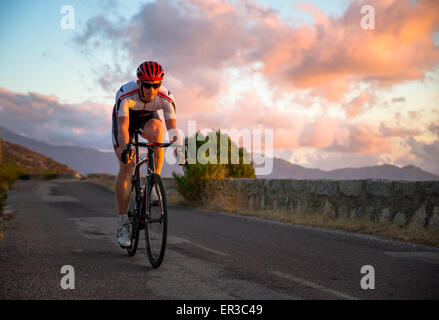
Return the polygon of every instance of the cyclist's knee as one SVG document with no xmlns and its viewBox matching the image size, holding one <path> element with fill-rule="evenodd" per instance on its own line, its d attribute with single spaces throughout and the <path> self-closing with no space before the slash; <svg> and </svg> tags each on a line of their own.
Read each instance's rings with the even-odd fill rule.
<svg viewBox="0 0 439 320">
<path fill-rule="evenodd" d="M 144 128 L 144 138 L 156 142 L 160 141 L 163 137 L 165 132 L 165 129 L 163 124 L 161 120 L 156 119 L 152 119 L 147 122 L 147 123 Z"/>
<path fill-rule="evenodd" d="M 121 175 L 125 177 L 130 177 L 132 174 L 134 169 L 135 168 L 127 164 L 124 164 L 120 162 L 119 173 L 119 175 Z"/>
</svg>

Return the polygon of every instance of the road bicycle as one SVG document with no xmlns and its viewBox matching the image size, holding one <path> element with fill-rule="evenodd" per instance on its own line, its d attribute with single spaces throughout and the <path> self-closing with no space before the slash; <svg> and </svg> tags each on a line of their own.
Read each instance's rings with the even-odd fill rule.
<svg viewBox="0 0 439 320">
<path fill-rule="evenodd" d="M 138 136 L 142 130 L 137 130 L 131 135 L 126 149 L 121 156 L 122 161 L 126 164 L 126 158 L 134 159 L 135 166 L 133 174 L 131 178 L 131 189 L 128 213 L 130 224 L 129 232 L 131 240 L 131 246 L 127 248 L 128 256 L 134 256 L 137 250 L 141 230 L 145 230 L 146 249 L 148 258 L 153 268 L 158 268 L 162 263 L 165 253 L 167 240 L 168 216 L 166 197 L 165 189 L 161 177 L 155 172 L 154 151 L 155 148 L 165 148 L 170 146 L 178 148 L 184 148 L 184 146 L 168 143 L 146 143 L 138 141 Z M 138 158 L 140 157 L 139 147 L 147 148 L 147 156 L 143 159 Z M 146 175 L 142 177 L 140 168 L 144 165 L 146 166 Z M 184 152 L 186 161 L 186 152 Z"/>
</svg>

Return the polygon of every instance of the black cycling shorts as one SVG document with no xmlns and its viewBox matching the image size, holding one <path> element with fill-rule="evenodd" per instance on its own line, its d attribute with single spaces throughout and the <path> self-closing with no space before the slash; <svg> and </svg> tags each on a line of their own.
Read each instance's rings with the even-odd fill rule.
<svg viewBox="0 0 439 320">
<path fill-rule="evenodd" d="M 156 111 L 152 112 L 148 112 L 140 111 L 129 110 L 129 131 L 130 137 L 136 129 L 143 129 L 145 125 L 149 120 L 153 119 L 157 119 L 161 121 L 160 117 Z M 116 109 L 114 106 L 113 110 L 112 121 L 112 134 L 113 146 L 115 150 L 119 147 L 118 136 L 118 131 L 117 116 Z"/>
</svg>

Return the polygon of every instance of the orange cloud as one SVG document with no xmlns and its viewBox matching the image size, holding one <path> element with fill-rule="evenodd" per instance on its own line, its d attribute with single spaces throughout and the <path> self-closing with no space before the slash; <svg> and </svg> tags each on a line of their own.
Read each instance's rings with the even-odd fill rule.
<svg viewBox="0 0 439 320">
<path fill-rule="evenodd" d="M 435 70 L 439 64 L 439 51 L 433 40 L 432 34 L 439 31 L 439 0 L 353 0 L 340 18 L 327 16 L 310 3 L 304 2 L 296 5 L 296 10 L 303 10 L 313 15 L 315 21 L 313 25 L 292 26 L 282 19 L 280 14 L 251 0 L 226 1 L 206 0 L 174 1 L 165 0 L 145 3 L 134 17 L 124 23 L 112 23 L 101 15 L 86 23 L 86 30 L 75 38 L 80 47 L 93 49 L 94 40 L 103 38 L 110 43 L 110 49 L 119 48 L 126 50 L 134 65 L 146 59 L 157 59 L 166 67 L 167 73 L 177 81 L 170 89 L 175 93 L 179 104 L 192 110 L 208 108 L 213 109 L 224 85 L 224 70 L 231 68 L 249 68 L 259 61 L 264 64 L 260 70 L 273 86 L 278 86 L 280 91 L 309 90 L 312 97 L 321 97 L 330 102 L 342 103 L 349 117 L 354 117 L 365 111 L 366 105 L 374 102 L 372 93 L 361 94 L 352 103 L 346 103 L 347 95 L 359 90 L 361 84 L 367 84 L 375 90 L 388 87 L 405 81 L 424 79 L 425 72 Z M 104 88 L 115 92 L 123 79 L 131 78 L 134 70 L 122 70 L 116 62 L 97 77 Z M 361 7 L 366 4 L 375 8 L 375 30 L 362 30 L 361 25 Z"/>
<path fill-rule="evenodd" d="M 364 1 L 357 0 L 352 2 L 347 10 L 341 18 L 327 18 L 315 8 L 308 4 L 303 4 L 298 7 L 312 13 L 315 18 L 315 27 L 290 28 L 288 35 L 282 34 L 283 39 L 266 51 L 263 59 L 265 63 L 264 71 L 267 76 L 290 87 L 308 88 L 332 101 L 339 101 L 348 92 L 351 85 L 360 81 L 377 83 L 382 87 L 409 80 L 423 79 L 425 71 L 437 68 L 439 61 L 439 51 L 433 40 L 432 35 L 439 30 L 439 2 L 435 0 L 420 0 L 415 3 L 408 1 L 381 1 L 376 0 Z M 363 30 L 360 25 L 361 17 L 361 7 L 366 4 L 372 5 L 375 10 L 375 30 Z"/>
<path fill-rule="evenodd" d="M 349 118 L 352 118 L 361 113 L 363 112 L 360 112 L 364 109 L 367 104 L 368 104 L 370 108 L 375 100 L 375 97 L 371 94 L 365 91 L 363 91 L 356 97 L 344 106 L 346 113 Z"/>
<path fill-rule="evenodd" d="M 378 129 L 374 126 L 365 124 L 366 125 L 362 125 L 352 126 L 349 130 L 349 135 L 344 143 L 335 142 L 331 146 L 327 148 L 328 151 L 337 152 L 347 153 L 370 154 L 388 153 L 391 152 L 390 143 L 390 137 L 383 137 Z"/>
<path fill-rule="evenodd" d="M 301 146 L 306 147 L 324 148 L 329 147 L 333 143 L 336 136 L 340 136 L 341 130 L 338 130 L 338 127 L 336 121 L 328 119 L 321 118 L 313 122 L 306 124 L 300 136 L 299 140 Z"/>
<path fill-rule="evenodd" d="M 392 127 L 382 123 L 377 124 L 369 123 L 352 123 L 345 119 L 320 117 L 314 120 L 297 114 L 293 112 L 280 112 L 273 108 L 266 108 L 253 97 L 246 95 L 244 100 L 235 108 L 224 111 L 220 109 L 211 111 L 184 113 L 179 116 L 178 123 L 186 133 L 185 127 L 188 120 L 196 121 L 197 129 L 235 129 L 239 130 L 243 129 L 254 130 L 252 129 L 273 130 L 274 136 L 273 146 L 275 150 L 286 149 L 312 148 L 331 153 L 378 155 L 382 153 L 391 153 L 392 139 L 396 137 L 406 139 L 413 136 L 417 136 L 421 134 L 419 130 L 409 129 L 397 126 Z"/>
</svg>

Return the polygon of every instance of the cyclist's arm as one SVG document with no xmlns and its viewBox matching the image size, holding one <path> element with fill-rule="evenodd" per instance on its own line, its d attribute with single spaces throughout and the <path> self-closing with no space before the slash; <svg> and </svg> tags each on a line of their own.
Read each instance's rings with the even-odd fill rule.
<svg viewBox="0 0 439 320">
<path fill-rule="evenodd" d="M 165 121 L 166 127 L 168 131 L 173 129 L 177 129 L 176 120 L 177 119 L 166 119 Z"/>
<path fill-rule="evenodd" d="M 174 102 L 172 94 L 170 96 L 173 102 L 169 102 L 164 105 L 163 110 L 165 121 L 166 127 L 169 134 L 169 138 L 171 143 L 177 142 L 175 143 L 179 144 L 182 144 L 181 138 L 177 128 L 176 118 L 175 107 L 175 102 Z"/>
<path fill-rule="evenodd" d="M 119 117 L 117 118 L 118 130 L 118 134 L 119 148 L 118 147 L 119 154 L 119 158 L 121 153 L 125 150 L 129 141 L 129 117 L 128 117 L 122 116 L 124 117 Z"/>
</svg>

